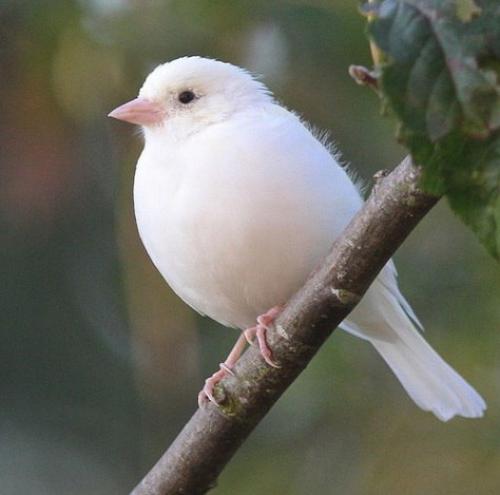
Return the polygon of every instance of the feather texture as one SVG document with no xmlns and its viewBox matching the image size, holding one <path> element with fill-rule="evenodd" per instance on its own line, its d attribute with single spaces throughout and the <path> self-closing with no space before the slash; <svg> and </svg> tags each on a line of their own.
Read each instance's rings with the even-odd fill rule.
<svg viewBox="0 0 500 495">
<path fill-rule="evenodd" d="M 140 234 L 148 253 L 158 269 L 177 294 L 196 310 L 226 325 L 241 328 L 252 326 L 257 316 L 274 306 L 286 303 L 290 296 L 303 285 L 308 275 L 324 258 L 333 243 L 362 204 L 361 196 L 350 177 L 324 145 L 297 116 L 275 103 L 265 87 L 239 68 L 220 62 L 194 58 L 175 61 L 159 67 L 147 78 L 140 95 L 165 108 L 165 123 L 145 128 L 145 147 L 137 165 L 134 188 L 135 211 Z M 370 342 L 382 356 L 416 404 L 445 421 L 454 416 L 480 417 L 486 407 L 482 398 L 425 341 L 416 328 L 421 324 L 398 288 L 393 261 L 386 265 L 361 302 L 342 325 L 343 329 Z M 187 88 L 198 96 L 191 106 L 184 108 L 175 98 L 176 93 Z"/>
</svg>

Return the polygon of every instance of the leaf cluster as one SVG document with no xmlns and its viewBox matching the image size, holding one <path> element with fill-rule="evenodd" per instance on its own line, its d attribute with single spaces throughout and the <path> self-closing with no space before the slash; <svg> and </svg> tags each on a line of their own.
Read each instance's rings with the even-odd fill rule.
<svg viewBox="0 0 500 495">
<path fill-rule="evenodd" d="M 364 8 L 369 14 L 369 35 L 378 53 L 379 88 L 384 107 L 398 118 L 398 137 L 409 149 L 415 162 L 424 167 L 423 187 L 430 192 L 446 195 L 454 211 L 472 228 L 494 257 L 500 257 L 500 2 L 496 0 L 380 0 L 367 4 Z"/>
</svg>

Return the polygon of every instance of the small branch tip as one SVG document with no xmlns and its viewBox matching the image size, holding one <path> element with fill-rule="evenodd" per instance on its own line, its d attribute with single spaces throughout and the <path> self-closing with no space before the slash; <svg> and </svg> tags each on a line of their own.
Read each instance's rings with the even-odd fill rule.
<svg viewBox="0 0 500 495">
<path fill-rule="evenodd" d="M 357 84 L 369 87 L 378 92 L 378 80 L 379 76 L 375 71 L 371 71 L 364 66 L 356 65 L 351 65 L 348 70 L 349 74 L 354 80 Z"/>
</svg>

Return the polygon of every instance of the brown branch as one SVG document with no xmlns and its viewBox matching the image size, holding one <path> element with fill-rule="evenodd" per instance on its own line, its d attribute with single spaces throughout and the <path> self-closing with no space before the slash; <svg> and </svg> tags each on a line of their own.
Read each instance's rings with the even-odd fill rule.
<svg viewBox="0 0 500 495">
<path fill-rule="evenodd" d="M 224 379 L 216 389 L 216 396 L 221 402 L 220 409 L 210 403 L 206 408 L 198 409 L 170 447 L 132 493 L 132 495 L 194 495 L 206 493 L 216 482 L 218 475 L 250 433 L 288 387 L 304 369 L 326 339 L 354 307 L 384 265 L 425 214 L 432 208 L 438 198 L 423 193 L 418 187 L 421 172 L 407 157 L 390 175 L 380 177 L 366 203 L 334 245 L 323 265 L 311 275 L 304 287 L 292 298 L 276 322 L 275 329 L 268 336 L 275 360 L 282 366 L 277 370 L 266 365 L 255 348 L 251 346 L 235 366 L 235 376 Z"/>
</svg>

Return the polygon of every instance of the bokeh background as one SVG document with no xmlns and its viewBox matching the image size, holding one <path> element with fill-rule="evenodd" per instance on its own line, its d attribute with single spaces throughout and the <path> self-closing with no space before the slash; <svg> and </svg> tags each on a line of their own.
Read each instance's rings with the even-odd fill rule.
<svg viewBox="0 0 500 495">
<path fill-rule="evenodd" d="M 363 24 L 354 1 L 90 0 L 0 0 L 0 494 L 109 495 L 128 493 L 163 451 L 195 409 L 197 392 L 232 345 L 237 334 L 197 315 L 174 296 L 151 265 L 139 241 L 133 218 L 131 191 L 134 166 L 141 147 L 140 137 L 131 127 L 105 117 L 118 104 L 134 97 L 145 75 L 159 62 L 194 53 L 233 62 L 260 74 L 281 100 L 319 127 L 330 131 L 345 158 L 368 184 L 375 171 L 396 165 L 405 153 L 394 140 L 394 122 L 380 116 L 377 98 L 372 92 L 353 83 L 346 72 L 350 63 L 371 64 Z M 427 328 L 426 338 L 485 396 L 490 409 L 481 421 L 455 419 L 446 425 L 415 407 L 371 346 L 338 331 L 226 468 L 214 493 L 219 494 L 448 494 L 494 494 L 500 489 L 500 270 L 443 201 L 420 225 L 396 255 L 402 288 Z"/>
</svg>

